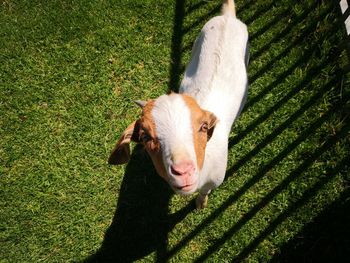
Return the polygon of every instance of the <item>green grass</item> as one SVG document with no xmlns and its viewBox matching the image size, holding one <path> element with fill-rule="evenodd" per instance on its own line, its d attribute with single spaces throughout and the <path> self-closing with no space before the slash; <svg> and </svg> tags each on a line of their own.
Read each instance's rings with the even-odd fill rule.
<svg viewBox="0 0 350 263">
<path fill-rule="evenodd" d="M 249 26 L 251 62 L 248 69 L 250 82 L 249 98 L 243 114 L 233 127 L 230 142 L 228 171 L 225 182 L 209 196 L 209 208 L 199 211 L 193 210 L 193 197 L 174 196 L 168 186 L 157 176 L 147 155 L 137 146 L 128 165 L 111 167 L 105 161 L 123 129 L 138 116 L 139 110 L 132 102 L 136 99 L 154 98 L 171 90 L 176 91 L 184 68 L 189 59 L 191 46 L 204 23 L 219 12 L 220 1 L 83 1 L 18 1 L 4 0 L 0 7 L 0 216 L 0 262 L 74 262 L 159 261 L 183 262 L 202 261 L 289 262 L 326 260 L 334 262 L 349 254 L 349 210 L 349 145 L 349 79 L 342 70 L 348 63 L 347 53 L 339 45 L 345 37 L 345 31 L 338 17 L 338 6 L 330 1 L 271 1 L 237 1 L 238 15 Z"/>
</svg>

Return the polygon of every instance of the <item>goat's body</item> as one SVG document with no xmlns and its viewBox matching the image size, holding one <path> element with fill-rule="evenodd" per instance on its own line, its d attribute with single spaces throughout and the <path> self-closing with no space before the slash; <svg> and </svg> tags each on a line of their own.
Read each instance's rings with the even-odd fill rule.
<svg viewBox="0 0 350 263">
<path fill-rule="evenodd" d="M 180 87 L 180 93 L 190 94 L 201 107 L 213 113 L 218 117 L 219 121 L 216 126 L 213 136 L 207 145 L 204 164 L 199 181 L 198 189 L 200 193 L 204 195 L 221 184 L 224 178 L 227 164 L 228 139 L 232 124 L 242 110 L 247 92 L 247 78 L 245 60 L 248 37 L 247 29 L 245 25 L 230 13 L 226 12 L 225 14 L 212 18 L 203 28 L 193 47 L 191 60 L 186 69 L 184 77 Z"/>
<path fill-rule="evenodd" d="M 186 70 L 185 75 L 180 87 L 180 94 L 163 95 L 156 99 L 138 103 L 143 109 L 140 118 L 129 125 L 118 141 L 109 159 L 110 164 L 121 164 L 127 162 L 130 157 L 129 141 L 142 143 L 150 156 L 159 175 L 165 179 L 176 193 L 184 195 L 198 191 L 197 207 L 202 208 L 206 206 L 209 192 L 221 184 L 224 178 L 227 164 L 228 140 L 232 124 L 242 110 L 247 91 L 247 78 L 245 61 L 248 35 L 246 26 L 235 17 L 235 6 L 233 0 L 223 0 L 223 15 L 212 18 L 203 28 L 193 47 L 191 60 Z"/>
</svg>

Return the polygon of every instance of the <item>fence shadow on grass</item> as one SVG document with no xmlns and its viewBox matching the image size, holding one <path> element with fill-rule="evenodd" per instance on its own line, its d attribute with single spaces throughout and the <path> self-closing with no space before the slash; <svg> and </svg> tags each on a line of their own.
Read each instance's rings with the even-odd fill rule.
<svg viewBox="0 0 350 263">
<path fill-rule="evenodd" d="M 249 75 L 249 84 L 252 85 L 253 83 L 267 72 L 272 69 L 275 63 L 282 59 L 297 46 L 306 41 L 310 34 L 312 34 L 317 28 L 319 21 L 325 18 L 329 12 L 332 12 L 333 7 L 329 7 L 320 14 L 318 16 L 316 20 L 311 23 L 306 24 L 304 28 L 299 33 L 295 39 L 290 43 L 288 43 L 284 49 L 276 55 L 271 58 L 268 62 L 252 75 Z M 316 49 L 321 45 L 324 40 L 328 39 L 333 32 L 329 32 L 329 34 L 322 37 L 306 50 L 304 54 L 285 70 L 274 78 L 275 80 L 261 90 L 258 95 L 249 98 L 242 112 L 248 111 L 247 110 L 259 101 L 275 87 L 295 71 L 296 68 L 305 67 L 309 60 L 314 54 Z M 286 17 L 292 20 L 287 27 L 277 34 L 266 44 L 250 55 L 250 62 L 254 65 L 254 60 L 258 60 L 259 56 L 269 51 L 272 44 L 278 42 L 292 32 L 293 28 L 299 23 L 304 23 L 310 13 L 317 5 L 317 1 L 313 5 L 307 8 L 298 16 L 294 17 L 290 15 Z M 250 35 L 250 41 L 253 41 L 269 30 L 264 25 L 262 28 Z M 289 7 L 286 7 L 287 10 L 283 10 L 273 20 L 277 22 L 285 17 Z M 270 27 L 274 25 L 269 23 Z"/>
<path fill-rule="evenodd" d="M 301 176 L 304 171 L 308 168 L 325 152 L 332 147 L 334 147 L 336 143 L 345 138 L 350 130 L 350 125 L 347 125 L 339 131 L 337 135 L 327 140 L 322 146 L 318 148 L 299 166 L 290 173 L 282 182 L 266 195 L 262 199 L 261 201 L 254 206 L 234 225 L 227 231 L 223 233 L 222 237 L 213 243 L 195 262 L 202 262 L 204 261 L 230 238 L 236 233 L 277 195 L 287 188 L 288 185 Z M 303 196 L 294 203 L 293 203 L 274 220 L 275 221 L 270 222 L 269 226 L 264 230 L 233 259 L 233 262 L 240 262 L 246 258 L 264 239 L 269 234 L 280 224 L 312 197 L 313 197 L 320 188 L 333 178 L 330 176 L 335 172 L 339 172 L 349 160 L 348 156 L 342 161 L 340 161 L 335 169 L 330 173 L 328 178 L 321 180 L 312 187 L 309 188 Z M 266 174 L 266 167 L 274 166 L 272 161 L 271 163 L 263 168 L 259 173 L 259 175 Z"/>
<path fill-rule="evenodd" d="M 304 226 L 302 230 L 291 240 L 281 247 L 280 252 L 273 257 L 271 262 L 283 262 L 287 263 L 298 262 L 343 262 L 349 259 L 343 256 L 350 256 L 350 192 L 348 188 L 347 190 L 343 192 L 339 198 L 335 201 L 326 209 L 316 217 L 314 218 L 312 222 Z M 349 157 L 347 160 L 348 165 L 350 162 Z M 342 163 L 345 167 L 346 164 Z"/>
<path fill-rule="evenodd" d="M 177 0 L 175 6 L 175 12 L 173 20 L 174 21 L 173 26 L 173 32 L 171 46 L 171 62 L 169 76 L 169 84 L 170 91 L 177 92 L 179 87 L 180 81 L 180 76 L 182 72 L 182 53 L 183 31 L 183 26 L 185 14 L 185 0 Z M 197 9 L 199 6 L 197 4 Z"/>
</svg>

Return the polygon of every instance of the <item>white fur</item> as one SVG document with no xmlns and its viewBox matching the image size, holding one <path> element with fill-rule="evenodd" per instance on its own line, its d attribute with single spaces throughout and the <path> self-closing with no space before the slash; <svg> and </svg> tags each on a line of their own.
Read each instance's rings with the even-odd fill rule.
<svg viewBox="0 0 350 263">
<path fill-rule="evenodd" d="M 181 96 L 177 94 L 172 94 L 169 96 L 165 95 L 161 96 L 156 100 L 152 111 L 152 115 L 155 125 L 157 137 L 160 142 L 162 149 L 163 164 L 167 172 L 168 179 L 166 178 L 170 184 L 172 186 L 177 184 L 178 176 L 171 175 L 170 166 L 179 161 L 186 160 L 191 160 L 195 166 L 196 171 L 192 179 L 198 184 L 198 171 L 196 158 L 196 154 L 194 148 L 192 124 L 191 123 L 191 115 L 190 110 Z M 197 189 L 193 189 L 193 191 L 181 193 L 184 194 L 188 194 L 192 193 Z M 180 192 L 175 189 L 175 191 Z"/>
<path fill-rule="evenodd" d="M 204 109 L 212 112 L 217 116 L 219 120 L 214 131 L 213 136 L 208 143 L 206 149 L 204 165 L 199 177 L 198 190 L 200 194 L 205 195 L 221 184 L 224 178 L 227 164 L 227 157 L 228 139 L 232 124 L 239 114 L 242 109 L 244 104 L 248 86 L 245 60 L 248 37 L 247 27 L 230 12 L 224 12 L 224 14 L 213 18 L 205 24 L 193 47 L 191 60 L 186 69 L 185 74 L 180 87 L 180 93 L 188 94 L 195 98 L 198 104 Z"/>
</svg>

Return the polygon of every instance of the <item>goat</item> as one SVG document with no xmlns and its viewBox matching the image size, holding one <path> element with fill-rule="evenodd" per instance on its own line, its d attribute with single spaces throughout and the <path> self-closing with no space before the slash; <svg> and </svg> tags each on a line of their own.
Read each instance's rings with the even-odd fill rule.
<svg viewBox="0 0 350 263">
<path fill-rule="evenodd" d="M 141 117 L 129 125 L 122 134 L 109 158 L 109 164 L 120 164 L 127 163 L 130 158 L 130 150 L 129 145 L 131 141 L 143 144 L 146 150 L 150 156 L 158 174 L 166 180 L 175 192 L 181 195 L 186 195 L 199 192 L 196 201 L 197 208 L 203 208 L 207 206 L 208 194 L 223 182 L 227 165 L 228 145 L 228 140 L 232 124 L 239 115 L 244 105 L 248 87 L 246 68 L 248 49 L 248 34 L 246 25 L 236 18 L 235 4 L 233 0 L 224 0 L 221 15 L 212 18 L 205 24 L 193 46 L 191 59 L 187 67 L 179 89 L 179 94 L 173 93 L 161 96 L 156 99 L 135 102 L 142 107 Z"/>
</svg>

